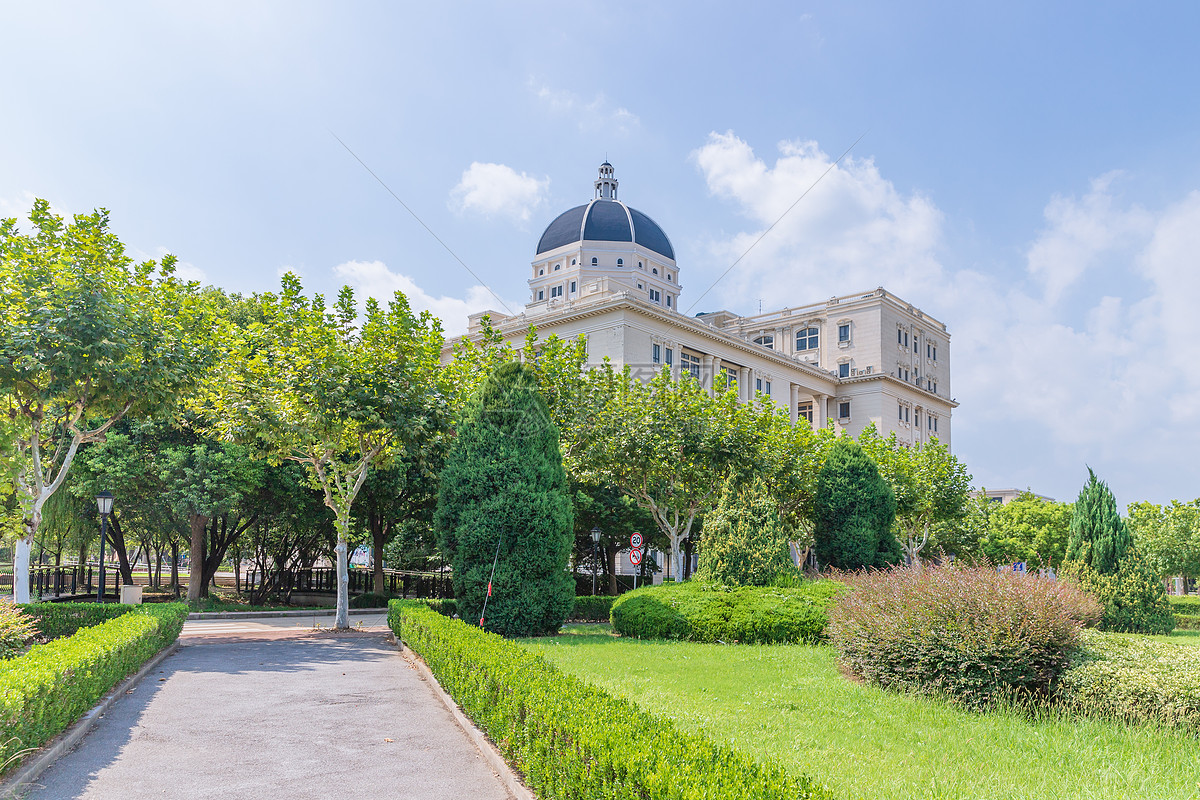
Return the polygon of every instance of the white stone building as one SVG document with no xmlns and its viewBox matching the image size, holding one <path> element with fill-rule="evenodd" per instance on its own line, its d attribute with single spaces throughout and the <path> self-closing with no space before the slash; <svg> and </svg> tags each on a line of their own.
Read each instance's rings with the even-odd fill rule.
<svg viewBox="0 0 1200 800">
<path fill-rule="evenodd" d="M 914 443 L 936 438 L 948 445 L 951 440 L 951 412 L 957 405 L 950 393 L 950 335 L 944 324 L 882 288 L 745 317 L 724 310 L 687 316 L 680 312 L 681 275 L 669 237 L 650 217 L 618 200 L 618 182 L 608 162 L 600 166 L 593 201 L 564 212 L 551 222 L 539 241 L 530 272 L 530 299 L 523 312 L 513 315 L 490 311 L 470 316 L 469 337 L 478 335 L 483 313 L 515 348 L 522 348 L 529 325 L 535 325 L 539 336 L 586 337 L 589 363 L 599 364 L 607 357 L 619 368 L 627 365 L 647 379 L 666 365 L 677 375 L 690 374 L 710 388 L 722 373 L 735 381 L 744 400 L 759 396 L 789 410 L 794 422 L 803 419 L 816 426 L 833 425 L 855 435 L 873 421 L 884 436 L 894 431 L 902 442 Z M 449 358 L 458 338 L 447 342 L 443 357 Z"/>
</svg>

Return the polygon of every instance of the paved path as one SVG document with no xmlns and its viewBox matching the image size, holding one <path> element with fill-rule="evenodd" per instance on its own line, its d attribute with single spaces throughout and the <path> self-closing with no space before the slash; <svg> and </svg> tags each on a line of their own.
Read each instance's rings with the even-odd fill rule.
<svg viewBox="0 0 1200 800">
<path fill-rule="evenodd" d="M 119 699 L 80 744 L 41 775 L 27 800 L 112 800 L 126 798 L 319 800 L 342 797 L 394 798 L 398 800 L 500 800 L 511 795 L 417 671 L 379 631 L 336 633 L 295 629 L 295 620 L 204 621 L 208 629 L 190 621 L 180 647 L 126 696 Z"/>
</svg>

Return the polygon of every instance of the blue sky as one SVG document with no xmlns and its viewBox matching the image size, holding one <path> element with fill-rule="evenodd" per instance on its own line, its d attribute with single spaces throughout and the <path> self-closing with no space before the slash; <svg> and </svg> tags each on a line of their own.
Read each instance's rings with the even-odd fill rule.
<svg viewBox="0 0 1200 800">
<path fill-rule="evenodd" d="M 1025 488 L 1071 500 L 1092 465 L 1124 502 L 1200 496 L 1193 465 L 1200 439 L 1200 72 L 1194 52 L 1200 9 L 1196 4 L 1027 3 L 979 4 L 469 3 L 48 3 L 6 4 L 0 68 L 7 79 L 0 126 L 0 215 L 19 216 L 40 196 L 66 214 L 108 207 L 115 232 L 140 254 L 176 253 L 191 276 L 236 291 L 269 291 L 290 268 L 313 290 L 331 292 L 346 281 L 377 295 L 401 288 L 457 332 L 469 312 L 497 304 L 336 142 L 340 137 L 496 292 L 513 305 L 524 299 L 526 270 L 542 228 L 561 210 L 589 199 L 596 165 L 607 156 L 617 167 L 622 199 L 653 216 L 673 239 L 685 284 L 685 308 L 863 131 L 858 147 L 701 304 L 740 312 L 803 303 L 883 285 L 951 325 L 955 448 L 982 486 Z"/>
</svg>

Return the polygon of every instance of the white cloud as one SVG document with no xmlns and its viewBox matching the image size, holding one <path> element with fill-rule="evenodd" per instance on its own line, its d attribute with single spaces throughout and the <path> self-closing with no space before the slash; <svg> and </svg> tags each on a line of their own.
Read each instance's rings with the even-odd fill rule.
<svg viewBox="0 0 1200 800">
<path fill-rule="evenodd" d="M 780 298 L 774 305 L 797 304 L 882 285 L 948 323 L 953 339 L 953 393 L 963 404 L 955 414 L 954 445 L 981 483 L 1031 487 L 1069 499 L 1083 480 L 1085 462 L 1107 477 L 1122 500 L 1190 498 L 1200 494 L 1185 466 L 1200 445 L 1200 315 L 1195 298 L 1200 297 L 1200 191 L 1154 211 L 1120 200 L 1115 172 L 1095 179 L 1082 197 L 1055 195 L 1045 205 L 1045 228 L 1031 235 L 1024 262 L 1003 277 L 941 264 L 942 214 L 927 197 L 899 192 L 869 160 L 845 160 L 764 238 L 716 294 L 731 306 L 745 308 L 757 297 Z M 713 240 L 714 252 L 733 261 L 829 166 L 830 160 L 813 142 L 783 142 L 774 166 L 757 159 L 749 145 L 730 133 L 712 136 L 693 155 L 713 194 L 730 199 L 751 224 L 750 230 Z"/>
<path fill-rule="evenodd" d="M 523 223 L 529 220 L 533 211 L 543 203 L 549 186 L 549 179 L 538 179 L 523 172 L 519 173 L 507 165 L 492 163 L 473 162 L 463 173 L 460 181 L 451 192 L 451 206 L 459 211 L 475 211 L 485 215 L 507 217 Z"/>
<path fill-rule="evenodd" d="M 418 286 L 411 277 L 393 272 L 381 261 L 350 261 L 337 265 L 334 269 L 335 276 L 353 287 L 360 295 L 373 297 L 386 304 L 398 290 L 404 294 L 413 310 L 418 312 L 428 310 L 442 321 L 444 333 L 448 336 L 460 335 L 466 332 L 468 315 L 482 311 L 493 310 L 508 313 L 503 305 L 486 287 L 476 285 L 469 288 L 465 298 L 430 295 Z M 523 304 L 509 300 L 504 303 L 515 312 L 522 310 Z"/>
<path fill-rule="evenodd" d="M 531 91 L 555 114 L 571 118 L 581 131 L 602 131 L 628 137 L 640 128 L 640 120 L 638 116 L 624 107 L 613 104 L 602 91 L 589 100 L 569 90 L 551 88 L 530 78 L 528 85 Z"/>
</svg>

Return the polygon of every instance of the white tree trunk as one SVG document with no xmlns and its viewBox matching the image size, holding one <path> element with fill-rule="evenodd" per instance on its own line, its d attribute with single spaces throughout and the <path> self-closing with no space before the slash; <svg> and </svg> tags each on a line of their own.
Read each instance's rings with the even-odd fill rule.
<svg viewBox="0 0 1200 800">
<path fill-rule="evenodd" d="M 30 577 L 30 564 L 33 538 L 19 537 L 16 541 L 13 576 L 14 594 L 14 602 L 20 604 L 29 603 L 31 594 Z"/>
<path fill-rule="evenodd" d="M 337 601 L 334 628 L 339 629 L 349 629 L 348 604 L 348 572 L 347 555 L 348 547 L 345 538 L 339 534 L 339 540 L 336 546 L 337 587 Z"/>
</svg>

